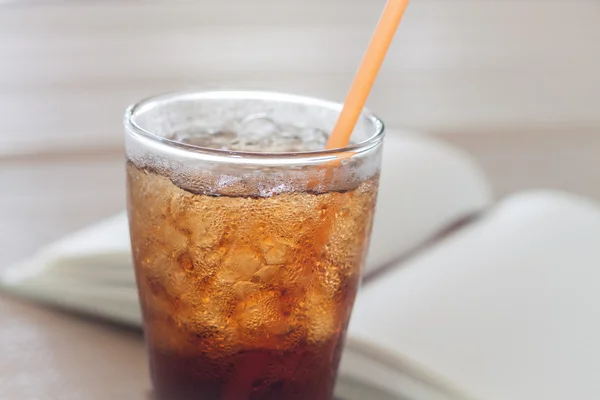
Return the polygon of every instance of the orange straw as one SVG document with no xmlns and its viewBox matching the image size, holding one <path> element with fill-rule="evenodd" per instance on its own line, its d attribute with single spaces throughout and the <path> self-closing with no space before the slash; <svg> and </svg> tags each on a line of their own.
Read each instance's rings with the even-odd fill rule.
<svg viewBox="0 0 600 400">
<path fill-rule="evenodd" d="M 386 7 L 375 31 L 360 67 L 345 101 L 343 109 L 326 147 L 328 149 L 334 149 L 346 147 L 348 143 L 374 83 L 403 15 L 410 0 L 388 0 Z"/>
</svg>

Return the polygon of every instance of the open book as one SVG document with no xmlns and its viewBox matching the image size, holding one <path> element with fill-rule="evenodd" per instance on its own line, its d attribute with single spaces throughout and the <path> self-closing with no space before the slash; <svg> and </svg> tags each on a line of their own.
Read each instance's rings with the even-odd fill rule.
<svg viewBox="0 0 600 400">
<path fill-rule="evenodd" d="M 600 263 L 600 207 L 584 199 L 562 193 L 539 191 L 518 194 L 494 203 L 489 185 L 480 170 L 466 155 L 435 140 L 419 135 L 406 133 L 388 136 L 385 146 L 382 181 L 370 253 L 365 270 L 365 282 L 355 308 L 340 372 L 338 395 L 346 400 L 430 400 L 471 399 L 475 400 L 600 399 L 600 382 L 595 375 L 600 369 Z M 0 278 L 0 286 L 17 294 L 133 325 L 142 324 L 131 262 L 126 216 L 122 214 L 77 233 L 41 250 L 35 257 L 6 271 Z"/>
</svg>

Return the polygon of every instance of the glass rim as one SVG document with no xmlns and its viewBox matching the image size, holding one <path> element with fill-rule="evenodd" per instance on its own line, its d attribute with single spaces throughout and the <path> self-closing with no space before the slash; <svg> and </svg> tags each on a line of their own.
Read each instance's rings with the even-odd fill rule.
<svg viewBox="0 0 600 400">
<path fill-rule="evenodd" d="M 158 106 L 165 101 L 178 99 L 187 100 L 235 99 L 279 101 L 288 103 L 303 104 L 325 108 L 337 112 L 341 112 L 343 104 L 313 97 L 272 91 L 240 90 L 217 90 L 195 91 L 191 90 L 165 93 L 145 98 L 128 107 L 124 116 L 124 123 L 127 133 L 134 138 L 147 140 L 156 145 L 196 154 L 205 155 L 222 158 L 268 159 L 307 158 L 331 158 L 349 153 L 360 154 L 370 150 L 382 142 L 384 136 L 385 128 L 383 121 L 372 113 L 368 108 L 364 108 L 360 116 L 372 124 L 374 132 L 362 141 L 342 148 L 292 152 L 267 152 L 219 149 L 190 144 L 166 138 L 141 127 L 136 120 L 136 116 L 143 112 Z"/>
</svg>

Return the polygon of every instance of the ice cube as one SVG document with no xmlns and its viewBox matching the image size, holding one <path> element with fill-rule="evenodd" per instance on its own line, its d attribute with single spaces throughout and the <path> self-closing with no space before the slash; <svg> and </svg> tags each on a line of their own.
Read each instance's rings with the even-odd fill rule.
<svg viewBox="0 0 600 400">
<path fill-rule="evenodd" d="M 250 281 L 253 275 L 262 266 L 262 260 L 259 254 L 249 246 L 232 246 L 222 261 L 218 276 L 223 283 L 229 283 L 231 284 L 240 281 Z"/>
<path fill-rule="evenodd" d="M 197 146 L 210 148 L 243 151 L 272 152 L 289 152 L 312 151 L 323 149 L 328 137 L 327 132 L 318 128 L 294 125 L 277 121 L 267 112 L 259 112 L 250 114 L 238 119 L 232 119 L 213 124 L 197 125 L 173 132 L 168 138 L 180 142 Z"/>
<path fill-rule="evenodd" d="M 245 281 L 241 281 L 234 284 L 233 286 L 233 290 L 238 301 L 243 301 L 256 292 L 260 290 L 261 286 L 255 283 Z"/>
<path fill-rule="evenodd" d="M 307 307 L 306 311 L 307 315 L 307 333 L 309 342 L 320 342 L 328 340 L 337 333 L 338 325 L 338 305 L 335 301 L 331 299 L 330 293 L 317 286 L 306 292 Z"/>
<path fill-rule="evenodd" d="M 283 267 L 280 265 L 265 265 L 260 269 L 253 275 L 252 280 L 254 282 L 266 284 L 267 283 L 274 283 L 276 278 Z"/>
<path fill-rule="evenodd" d="M 244 304 L 239 307 L 236 311 L 236 318 L 240 327 L 245 333 L 255 337 L 259 337 L 268 333 L 271 326 L 282 318 L 279 308 L 279 303 L 280 292 L 273 290 L 264 290 L 255 292 L 245 300 Z"/>
<path fill-rule="evenodd" d="M 264 258 L 267 264 L 270 265 L 284 264 L 289 258 L 291 254 L 291 248 L 285 244 L 281 243 L 276 243 L 265 250 L 264 254 Z"/>
</svg>

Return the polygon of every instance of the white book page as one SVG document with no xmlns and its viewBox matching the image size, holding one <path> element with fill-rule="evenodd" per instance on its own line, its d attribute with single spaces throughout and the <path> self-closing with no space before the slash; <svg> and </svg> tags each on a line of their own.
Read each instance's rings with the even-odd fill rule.
<svg viewBox="0 0 600 400">
<path fill-rule="evenodd" d="M 436 139 L 423 135 L 406 132 L 396 133 L 390 132 L 385 140 L 380 188 L 370 248 L 365 268 L 367 274 L 387 265 L 404 256 L 449 226 L 463 218 L 482 211 L 491 205 L 492 197 L 490 186 L 482 171 L 468 155 Z"/>
<path fill-rule="evenodd" d="M 350 329 L 350 340 L 373 344 L 399 359 L 409 361 L 413 368 L 447 383 L 476 399 L 489 400 L 562 400 L 566 399 L 589 400 L 600 398 L 600 343 L 600 207 L 580 198 L 552 192 L 531 192 L 506 199 L 488 215 L 442 242 L 401 267 L 381 276 L 364 289 L 357 302 Z"/>
<path fill-rule="evenodd" d="M 72 234 L 39 250 L 32 258 L 9 268 L 0 274 L 0 286 L 13 286 L 17 287 L 29 279 L 43 279 L 44 275 L 59 275 L 71 270 L 83 279 L 100 275 L 121 276 L 123 281 L 134 283 L 133 277 L 128 221 L 125 213 L 121 213 Z"/>
</svg>

